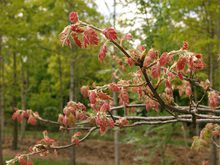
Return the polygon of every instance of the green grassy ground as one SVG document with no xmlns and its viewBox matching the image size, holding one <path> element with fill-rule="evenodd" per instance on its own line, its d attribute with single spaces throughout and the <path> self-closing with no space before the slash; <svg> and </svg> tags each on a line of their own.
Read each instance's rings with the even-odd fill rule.
<svg viewBox="0 0 220 165">
<path fill-rule="evenodd" d="M 64 162 L 66 161 L 59 161 L 47 160 L 37 159 L 32 160 L 34 161 L 34 165 L 69 165 L 71 164 L 67 162 L 69 161 Z M 84 164 L 78 164 L 77 162 L 77 165 L 86 165 Z M 17 165 L 21 165 L 18 163 L 14 164 Z M 5 160 L 8 160 L 6 156 Z"/>
</svg>

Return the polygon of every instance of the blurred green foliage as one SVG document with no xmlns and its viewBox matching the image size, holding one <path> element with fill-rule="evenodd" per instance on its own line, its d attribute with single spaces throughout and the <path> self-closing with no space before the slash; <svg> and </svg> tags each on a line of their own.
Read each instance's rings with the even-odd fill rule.
<svg viewBox="0 0 220 165">
<path fill-rule="evenodd" d="M 62 101 L 63 107 L 69 99 L 70 81 L 70 62 L 74 59 L 74 93 L 76 100 L 84 102 L 81 95 L 79 93 L 79 88 L 83 85 L 90 85 L 94 82 L 103 84 L 111 79 L 111 74 L 108 72 L 99 72 L 109 67 L 111 65 L 107 62 L 103 65 L 99 65 L 97 55 L 99 51 L 99 47 L 83 49 L 62 47 L 59 38 L 59 33 L 69 24 L 68 17 L 69 12 L 74 11 L 78 11 L 80 19 L 85 20 L 93 24 L 98 25 L 103 24 L 103 18 L 96 10 L 96 4 L 91 1 L 78 0 L 74 1 L 54 0 L 36 0 L 32 1 L 16 0 L 1 1 L 0 8 L 1 11 L 0 16 L 1 27 L 0 25 L 0 35 L 2 39 L 1 51 L 4 61 L 4 80 L 3 84 L 4 90 L 4 97 L 5 111 L 8 115 L 12 114 L 11 106 L 12 98 L 12 93 L 16 95 L 17 107 L 22 109 L 22 102 L 21 97 L 22 93 L 23 83 L 26 82 L 25 90 L 26 92 L 26 109 L 30 108 L 40 113 L 43 117 L 55 120 L 57 119 L 58 112 L 62 111 L 59 106 Z M 17 76 L 17 80 L 16 87 L 12 87 L 13 77 L 13 63 L 12 54 L 16 53 L 17 68 L 16 72 Z M 59 67 L 58 60 L 60 60 L 60 65 Z M 62 90 L 62 95 L 61 97 L 60 90 Z M 59 74 L 61 70 L 62 75 Z"/>
</svg>

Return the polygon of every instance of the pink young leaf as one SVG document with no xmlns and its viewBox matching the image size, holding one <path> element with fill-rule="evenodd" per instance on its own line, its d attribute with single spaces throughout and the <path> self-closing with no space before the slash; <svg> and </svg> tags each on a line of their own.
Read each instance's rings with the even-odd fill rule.
<svg viewBox="0 0 220 165">
<path fill-rule="evenodd" d="M 78 13 L 76 12 L 71 12 L 69 15 L 69 19 L 71 23 L 75 23 L 78 22 Z"/>
<path fill-rule="evenodd" d="M 91 91 L 89 94 L 89 99 L 91 104 L 95 104 L 96 103 L 96 99 L 97 95 L 95 91 Z"/>
<path fill-rule="evenodd" d="M 184 41 L 182 48 L 182 50 L 187 50 L 189 46 L 188 42 L 186 41 Z"/>
<path fill-rule="evenodd" d="M 127 58 L 127 63 L 131 66 L 135 63 L 132 58 Z"/>
<path fill-rule="evenodd" d="M 89 45 L 98 45 L 99 41 L 99 39 L 97 33 L 91 28 L 87 28 L 84 32 L 84 47 L 87 47 Z"/>
<path fill-rule="evenodd" d="M 151 74 L 153 78 L 158 78 L 160 75 L 160 65 L 157 64 L 153 66 L 151 70 Z"/>
<path fill-rule="evenodd" d="M 162 66 L 166 65 L 166 64 L 168 61 L 168 53 L 166 52 L 164 52 L 161 56 L 159 60 L 160 66 Z"/>
<path fill-rule="evenodd" d="M 143 66 L 146 67 L 151 63 L 152 58 L 150 56 L 146 56 L 144 60 Z"/>
<path fill-rule="evenodd" d="M 179 71 L 183 70 L 185 66 L 187 61 L 185 57 L 181 56 L 178 60 L 176 66 L 177 70 Z"/>
<path fill-rule="evenodd" d="M 81 48 L 82 47 L 82 43 L 79 39 L 77 35 L 78 34 L 73 33 L 72 36 L 73 39 L 76 45 L 77 45 Z"/>
<path fill-rule="evenodd" d="M 117 39 L 117 34 L 114 28 L 112 27 L 107 27 L 109 28 L 105 28 L 103 31 L 103 35 L 104 33 L 105 37 L 111 41 L 113 41 Z"/>
<path fill-rule="evenodd" d="M 158 50 L 157 52 L 154 48 L 151 48 L 148 52 L 148 56 L 150 56 L 152 58 L 156 58 L 158 54 Z"/>
<path fill-rule="evenodd" d="M 103 61 L 106 55 L 107 51 L 107 46 L 104 44 L 101 48 L 99 52 L 98 58 L 100 62 L 104 62 Z"/>
<path fill-rule="evenodd" d="M 89 95 L 89 87 L 87 86 L 82 86 L 80 89 L 80 91 L 84 98 L 87 98 Z"/>
</svg>

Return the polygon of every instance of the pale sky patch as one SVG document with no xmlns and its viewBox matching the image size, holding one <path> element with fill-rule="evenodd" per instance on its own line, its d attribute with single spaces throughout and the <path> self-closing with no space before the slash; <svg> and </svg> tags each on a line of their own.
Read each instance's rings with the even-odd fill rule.
<svg viewBox="0 0 220 165">
<path fill-rule="evenodd" d="M 143 23 L 144 15 L 138 15 L 136 14 L 138 10 L 135 2 L 133 2 L 125 6 L 122 3 L 123 0 L 116 0 L 117 5 L 116 6 L 116 27 L 117 31 L 119 31 L 125 34 L 140 28 Z M 113 26 L 113 22 L 114 4 L 114 0 L 95 0 L 96 4 L 97 4 L 98 10 L 105 18 L 106 21 L 111 23 Z M 123 20 L 127 20 L 131 22 L 132 26 L 129 26 L 123 27 L 119 25 L 119 22 L 122 22 Z M 134 37 L 133 42 L 133 46 L 136 47 L 139 45 L 140 45 L 140 39 L 135 39 Z M 139 37 L 143 39 L 144 36 L 139 35 L 141 36 Z M 148 17 L 150 17 L 149 14 Z"/>
</svg>

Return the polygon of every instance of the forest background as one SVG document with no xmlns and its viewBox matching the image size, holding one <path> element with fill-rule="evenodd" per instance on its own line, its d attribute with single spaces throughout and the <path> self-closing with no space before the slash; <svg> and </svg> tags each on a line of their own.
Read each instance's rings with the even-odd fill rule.
<svg viewBox="0 0 220 165">
<path fill-rule="evenodd" d="M 77 11 L 82 19 L 95 25 L 101 28 L 113 25 L 113 15 L 112 10 L 100 12 L 100 6 L 98 9 L 98 4 L 91 0 L 0 0 L 0 99 L 1 139 L 4 149 L 9 148 L 9 144 L 14 149 L 20 148 L 19 145 L 25 143 L 23 139 L 35 136 L 42 136 L 34 131 L 40 131 L 47 129 L 55 134 L 53 136 L 58 136 L 55 131 L 56 127 L 39 123 L 34 127 L 28 125 L 24 134 L 24 126 L 21 126 L 11 120 L 11 116 L 15 107 L 23 109 L 32 109 L 38 112 L 42 117 L 57 121 L 57 114 L 61 112 L 63 108 L 70 99 L 87 104 L 89 102 L 84 99 L 80 93 L 80 87 L 83 85 L 101 85 L 111 82 L 112 62 L 109 57 L 104 64 L 100 66 L 97 56 L 99 48 L 90 47 L 86 49 L 79 49 L 75 47 L 71 49 L 62 47 L 59 41 L 59 35 L 64 26 L 68 24 L 68 14 L 72 11 Z M 216 59 L 220 51 L 220 1 L 216 0 L 195 0 L 191 1 L 187 0 L 116 0 L 116 12 L 118 4 L 119 10 L 125 6 L 126 10 L 116 14 L 116 26 L 121 32 L 120 36 L 125 32 L 131 33 L 134 39 L 130 44 L 136 45 L 141 44 L 147 49 L 153 47 L 160 50 L 161 52 L 179 49 L 184 41 L 188 41 L 190 50 L 202 53 L 207 64 L 206 70 L 199 72 L 197 76 L 203 80 L 209 79 L 212 86 L 219 90 L 220 88 L 220 66 Z M 132 143 L 134 146 L 139 144 L 143 146 L 155 144 L 160 156 L 159 163 L 168 164 L 176 159 L 166 153 L 167 145 L 175 143 L 186 148 L 190 146 L 190 129 L 182 133 L 182 124 L 169 124 L 171 125 L 153 127 L 149 126 L 141 127 L 136 130 L 129 129 L 122 133 L 121 143 Z M 136 156 L 137 161 L 148 162 L 153 158 L 149 156 Z M 100 138 L 101 141 L 112 140 L 112 134 L 111 130 L 108 134 Z M 188 97 L 179 101 L 182 105 L 187 101 Z M 140 114 L 146 115 L 144 109 L 139 109 Z M 122 77 L 127 77 L 126 72 L 122 72 Z M 102 16 L 109 12 L 109 18 Z M 143 134 L 149 138 L 142 139 Z M 8 152 L 5 157 L 12 156 Z M 97 139 L 96 134 L 92 138 Z M 109 6 L 105 9 L 113 8 Z M 161 134 L 163 137 L 161 141 Z M 179 141 L 177 139 L 181 137 Z"/>
</svg>

